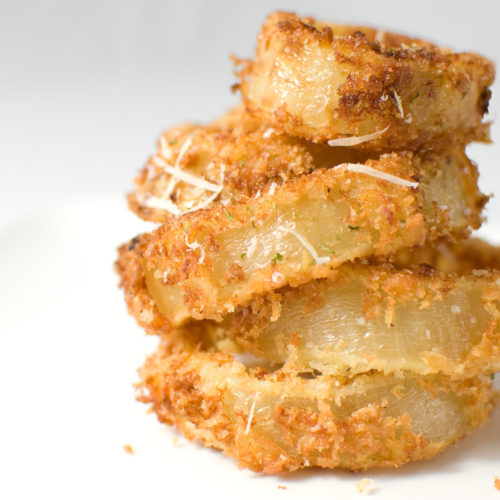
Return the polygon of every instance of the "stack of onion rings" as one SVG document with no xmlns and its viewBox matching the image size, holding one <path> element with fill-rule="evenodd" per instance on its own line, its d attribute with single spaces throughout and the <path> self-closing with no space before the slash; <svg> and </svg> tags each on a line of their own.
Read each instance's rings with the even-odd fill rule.
<svg viewBox="0 0 500 500">
<path fill-rule="evenodd" d="M 491 375 L 500 369 L 500 250 L 468 236 L 483 223 L 481 212 L 487 199 L 477 188 L 477 169 L 463 151 L 470 140 L 488 140 L 488 124 L 482 122 L 494 73 L 492 62 L 475 54 L 457 54 L 423 41 L 371 29 L 326 24 L 284 13 L 271 14 L 262 28 L 254 61 L 239 61 L 243 104 L 208 126 L 185 124 L 162 134 L 156 151 L 136 179 L 136 190 L 129 195 L 129 207 L 142 218 L 161 224 L 155 231 L 138 236 L 120 247 L 117 267 L 129 311 L 147 332 L 160 336 L 160 346 L 140 370 L 139 399 L 151 405 L 160 420 L 177 427 L 187 437 L 220 449 L 244 467 L 273 474 L 313 466 L 356 470 L 399 465 L 432 457 L 485 422 L 493 406 Z"/>
</svg>

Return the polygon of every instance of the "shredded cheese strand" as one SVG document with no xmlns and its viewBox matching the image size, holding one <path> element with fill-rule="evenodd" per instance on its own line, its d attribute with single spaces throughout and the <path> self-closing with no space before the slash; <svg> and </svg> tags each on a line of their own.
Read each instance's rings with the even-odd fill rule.
<svg viewBox="0 0 500 500">
<path fill-rule="evenodd" d="M 192 144 L 192 136 L 189 136 L 183 144 L 180 151 L 175 163 L 174 167 L 179 171 L 179 166 L 180 162 L 187 150 Z M 169 198 L 171 194 L 177 183 L 177 178 L 173 174 L 170 179 L 164 194 L 164 198 Z"/>
<path fill-rule="evenodd" d="M 172 151 L 170 147 L 168 145 L 166 140 L 163 134 L 160 138 L 160 151 L 161 155 L 167 159 L 170 159 L 172 155 Z"/>
<path fill-rule="evenodd" d="M 148 207 L 152 208 L 156 208 L 168 211 L 175 215 L 179 215 L 183 212 L 169 199 L 162 198 L 154 196 L 151 196 L 145 200 L 144 204 Z"/>
<path fill-rule="evenodd" d="M 346 163 L 333 167 L 333 170 L 343 169 L 354 172 L 361 173 L 383 180 L 399 185 L 406 187 L 417 188 L 419 184 L 418 182 L 410 181 L 401 178 L 391 174 L 377 170 L 369 166 L 361 164 Z"/>
<path fill-rule="evenodd" d="M 224 164 L 221 164 L 220 183 L 217 190 L 208 198 L 204 201 L 199 203 L 193 207 L 190 208 L 182 213 L 187 213 L 195 211 L 201 209 L 205 208 L 213 201 L 219 196 L 223 189 L 223 184 L 225 169 L 226 168 Z"/>
<path fill-rule="evenodd" d="M 199 264 L 203 264 L 205 257 L 205 252 L 203 247 L 198 241 L 194 240 L 193 242 L 189 243 L 188 240 L 187 233 L 185 236 L 185 243 L 187 247 L 194 251 L 195 250 L 199 248 L 200 250 L 200 257 L 198 261 Z"/>
<path fill-rule="evenodd" d="M 152 159 L 153 163 L 162 168 L 171 175 L 171 177 L 162 198 L 151 196 L 145 202 L 146 206 L 166 210 L 175 215 L 179 215 L 197 210 L 206 207 L 219 196 L 223 188 L 224 173 L 226 168 L 224 164 L 221 164 L 220 183 L 219 185 L 210 182 L 181 170 L 179 167 L 180 162 L 192 143 L 192 135 L 185 140 L 177 158 L 174 167 L 166 163 L 163 159 L 156 156 Z M 181 211 L 169 198 L 175 186 L 179 180 L 214 193 L 206 200 L 201 202 L 185 211 Z M 160 141 L 162 149 L 165 141 L 162 136 L 163 142 Z"/>
<path fill-rule="evenodd" d="M 393 94 L 397 104 L 398 109 L 402 119 L 405 117 L 403 108 L 401 100 L 399 96 L 395 90 L 394 89 Z"/>
<path fill-rule="evenodd" d="M 362 136 L 358 136 L 346 137 L 335 139 L 329 140 L 327 143 L 328 145 L 333 147 L 340 146 L 354 146 L 366 142 L 370 141 L 376 138 L 384 133 L 389 129 L 389 125 L 381 130 L 373 132 L 373 133 Z"/>
<path fill-rule="evenodd" d="M 306 249 L 311 255 L 315 261 L 316 264 L 321 265 L 328 263 L 330 261 L 330 257 L 324 256 L 326 257 L 320 257 L 314 247 L 301 235 L 295 231 L 295 224 L 293 223 L 291 227 L 281 226 L 276 227 L 286 233 L 289 233 L 296 237 L 299 241 Z"/>
<path fill-rule="evenodd" d="M 210 191 L 214 192 L 219 190 L 220 186 L 207 181 L 182 170 L 178 169 L 177 167 L 173 167 L 162 160 L 163 159 L 155 158 L 153 160 L 157 165 L 162 167 L 166 172 L 170 174 L 176 178 L 200 188 Z"/>
<path fill-rule="evenodd" d="M 249 414 L 246 427 L 244 433 L 246 436 L 249 432 L 251 427 L 251 424 L 253 420 L 256 403 L 257 397 L 259 396 L 259 392 L 257 392 L 254 397 L 253 400 Z"/>
</svg>

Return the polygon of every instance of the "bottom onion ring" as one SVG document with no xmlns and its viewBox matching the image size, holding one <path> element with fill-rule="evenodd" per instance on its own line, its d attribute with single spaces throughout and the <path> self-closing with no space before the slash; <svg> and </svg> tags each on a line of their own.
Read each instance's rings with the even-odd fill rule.
<svg viewBox="0 0 500 500">
<path fill-rule="evenodd" d="M 490 377 L 456 380 L 443 376 L 382 375 L 374 372 L 351 379 L 320 375 L 315 378 L 280 370 L 268 374 L 263 368 L 248 369 L 228 353 L 197 351 L 195 337 L 189 342 L 182 333 L 171 337 L 169 343 L 164 342 L 157 353 L 148 359 L 141 371 L 142 378 L 140 400 L 151 404 L 160 421 L 176 426 L 187 438 L 223 450 L 225 454 L 236 459 L 239 466 L 267 473 L 277 473 L 315 466 L 356 470 L 378 467 L 396 467 L 412 461 L 431 458 L 485 422 L 492 408 L 491 382 Z"/>
</svg>

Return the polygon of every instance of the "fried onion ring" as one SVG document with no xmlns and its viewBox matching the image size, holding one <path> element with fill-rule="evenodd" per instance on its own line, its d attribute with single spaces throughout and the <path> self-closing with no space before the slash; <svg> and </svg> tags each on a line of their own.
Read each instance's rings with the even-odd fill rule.
<svg viewBox="0 0 500 500">
<path fill-rule="evenodd" d="M 408 462 L 430 458 L 484 423 L 492 409 L 490 377 L 454 381 L 446 377 L 414 377 L 408 374 L 385 376 L 376 373 L 345 379 L 324 375 L 308 378 L 281 370 L 269 374 L 262 368 L 248 370 L 228 353 L 178 352 L 195 350 L 194 346 L 178 346 L 188 341 L 184 338 L 169 345 L 164 344 L 157 353 L 147 360 L 141 371 L 142 380 L 140 400 L 151 404 L 160 421 L 176 426 L 187 438 L 223 450 L 225 454 L 236 459 L 239 466 L 269 473 L 277 473 L 315 466 L 356 470 L 378 467 L 398 467 Z"/>
<path fill-rule="evenodd" d="M 295 288 L 285 287 L 277 291 L 254 298 L 247 306 L 240 307 L 220 323 L 205 322 L 206 331 L 216 338 L 229 336 L 244 348 L 257 356 L 278 363 L 287 363 L 291 368 L 301 371 L 315 370 L 332 375 L 350 376 L 375 369 L 387 373 L 408 370 L 417 374 L 443 373 L 455 377 L 468 377 L 500 370 L 500 271 L 479 270 L 464 276 L 440 273 L 425 265 L 399 270 L 387 264 L 378 265 L 344 264 L 329 279 L 317 280 Z"/>
<path fill-rule="evenodd" d="M 488 125 L 481 120 L 487 110 L 494 73 L 493 62 L 473 53 L 455 53 L 426 42 L 368 28 L 320 23 L 310 18 L 300 18 L 294 14 L 278 12 L 270 15 L 264 24 L 258 39 L 255 62 L 236 60 L 243 68 L 238 72 L 243 100 L 249 112 L 256 117 L 289 134 L 318 142 L 333 141 L 342 144 L 359 143 L 359 147 L 374 151 L 388 147 L 393 150 L 410 149 L 416 151 L 427 148 L 440 149 L 451 143 L 465 143 L 475 140 L 488 140 Z"/>
<path fill-rule="evenodd" d="M 167 330 L 191 319 L 217 319 L 259 294 L 288 285 L 296 286 L 312 280 L 326 277 L 343 262 L 371 255 L 387 258 L 401 248 L 423 245 L 425 241 L 444 236 L 468 234 L 469 227 L 477 227 L 480 222 L 480 211 L 485 199 L 477 190 L 475 168 L 462 153 L 454 152 L 444 156 L 435 156 L 431 162 L 408 153 L 385 155 L 378 161 L 370 161 L 360 166 L 369 169 L 369 174 L 348 168 L 351 164 L 327 170 L 321 169 L 288 181 L 274 190 L 269 188 L 259 197 L 244 203 L 233 203 L 187 214 L 177 218 L 150 234 L 142 235 L 120 249 L 117 269 L 121 277 L 129 309 L 147 330 L 152 323 Z"/>
<path fill-rule="evenodd" d="M 344 163 L 363 163 L 369 158 L 367 154 L 351 148 L 333 148 L 288 136 L 252 119 L 240 108 L 222 116 L 217 122 L 204 126 L 186 124 L 167 131 L 160 137 L 157 153 L 151 157 L 135 180 L 136 188 L 128 197 L 129 207 L 143 219 L 163 223 L 168 221 L 173 216 L 230 201 L 245 201 L 272 185 L 277 186 L 290 178 L 309 173 L 318 168 L 328 168 Z M 382 152 L 373 156 L 377 159 Z"/>
</svg>

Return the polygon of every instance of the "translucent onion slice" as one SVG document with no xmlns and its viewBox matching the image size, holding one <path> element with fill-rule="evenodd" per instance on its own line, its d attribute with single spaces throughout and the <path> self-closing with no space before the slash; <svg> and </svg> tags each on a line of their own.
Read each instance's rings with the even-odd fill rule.
<svg viewBox="0 0 500 500">
<path fill-rule="evenodd" d="M 239 107 L 206 126 L 189 124 L 172 128 L 161 135 L 156 154 L 150 158 L 135 180 L 136 190 L 128 196 L 130 208 L 141 217 L 147 220 L 164 223 L 176 215 L 235 200 L 244 201 L 271 187 L 275 188 L 287 179 L 309 173 L 318 168 L 329 168 L 344 163 L 365 162 L 369 156 L 352 148 L 337 148 L 305 141 L 276 132 L 266 124 L 254 120 Z M 383 151 L 371 156 L 378 158 Z"/>
<path fill-rule="evenodd" d="M 423 41 L 363 27 L 328 24 L 278 11 L 270 15 L 264 24 L 259 37 L 254 61 L 235 61 L 242 66 L 240 88 L 244 103 L 252 115 L 291 135 L 319 142 L 331 141 L 334 145 L 354 146 L 376 151 L 383 147 L 419 151 L 431 147 L 440 148 L 450 142 L 462 143 L 488 139 L 488 125 L 482 123 L 495 73 L 493 63 L 474 53 L 455 53 Z"/>
<path fill-rule="evenodd" d="M 375 373 L 348 380 L 325 375 L 309 379 L 281 371 L 267 374 L 261 368 L 250 372 L 228 354 L 203 352 L 173 353 L 168 349 L 151 357 L 142 369 L 142 401 L 150 403 L 161 421 L 174 425 L 188 438 L 219 449 L 237 460 L 239 466 L 269 473 L 278 473 L 311 466 L 357 470 L 373 467 L 394 467 L 413 461 L 431 458 L 442 450 L 485 422 L 492 406 L 489 377 L 453 381 L 445 377 L 383 376 Z"/>
<path fill-rule="evenodd" d="M 480 224 L 480 211 L 485 199 L 477 189 L 475 168 L 460 151 L 422 158 L 407 154 L 384 155 L 378 161 L 367 161 L 371 175 L 345 168 L 321 169 L 288 181 L 275 189 L 270 189 L 248 202 L 215 207 L 182 216 L 152 233 L 139 238 L 135 244 L 122 247 L 118 264 L 129 307 L 147 329 L 152 323 L 176 326 L 191 319 L 217 319 L 259 294 L 290 284 L 296 286 L 314 279 L 326 277 L 343 262 L 371 255 L 386 258 L 401 248 L 417 246 L 441 236 L 467 234 L 469 228 Z M 372 176 L 374 170 L 419 183 L 417 189 Z"/>
<path fill-rule="evenodd" d="M 314 281 L 296 288 L 287 287 L 256 299 L 225 318 L 221 326 L 205 325 L 209 331 L 214 327 L 217 335 L 224 333 L 258 356 L 277 363 L 289 363 L 289 367 L 301 371 L 314 370 L 335 375 L 352 375 L 375 369 L 388 373 L 403 370 L 424 374 L 441 372 L 456 376 L 471 376 L 500 370 L 500 310 L 500 272 L 479 271 L 459 278 L 455 275 L 439 273 L 427 267 L 413 267 L 399 271 L 389 265 L 353 265 L 345 264 L 329 279 Z"/>
</svg>

